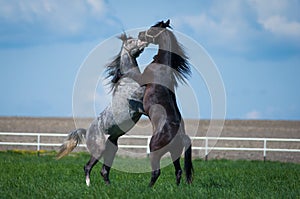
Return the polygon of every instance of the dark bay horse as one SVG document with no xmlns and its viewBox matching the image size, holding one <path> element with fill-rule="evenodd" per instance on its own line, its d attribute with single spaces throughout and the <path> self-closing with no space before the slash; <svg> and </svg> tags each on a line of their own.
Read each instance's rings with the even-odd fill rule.
<svg viewBox="0 0 300 199">
<path fill-rule="evenodd" d="M 108 74 L 107 78 L 111 78 L 112 92 L 112 101 L 110 105 L 106 107 L 104 111 L 100 113 L 98 117 L 93 121 L 88 129 L 76 129 L 69 134 L 66 140 L 62 145 L 57 157 L 59 159 L 71 152 L 79 143 L 83 143 L 85 141 L 91 157 L 87 164 L 84 166 L 84 170 L 86 178 L 86 184 L 90 186 L 90 173 L 92 169 L 103 155 L 104 159 L 104 163 L 101 170 L 101 174 L 106 184 L 110 184 L 109 174 L 115 155 L 118 149 L 118 138 L 130 130 L 140 118 L 142 114 L 129 109 L 128 99 L 133 99 L 137 101 L 141 101 L 144 94 L 144 88 L 139 85 L 135 79 L 137 75 L 141 75 L 136 59 L 147 45 L 147 43 L 127 36 L 124 33 L 120 38 L 123 42 L 122 47 L 120 52 L 113 62 L 108 65 L 106 71 Z M 108 140 L 107 141 L 105 135 L 109 135 Z"/>
<path fill-rule="evenodd" d="M 184 123 L 176 102 L 175 89 L 178 81 L 185 82 L 186 78 L 191 74 L 188 59 L 173 33 L 167 28 L 170 28 L 169 20 L 165 23 L 162 21 L 153 26 L 146 31 L 140 32 L 138 37 L 140 40 L 155 44 L 159 46 L 158 53 L 154 57 L 153 61 L 146 67 L 141 77 L 141 84 L 146 86 L 143 102 L 144 111 L 151 121 L 153 128 L 153 135 L 150 142 L 150 158 L 152 170 L 151 176 L 150 187 L 154 185 L 160 174 L 160 163 L 161 157 L 169 151 L 175 168 L 176 182 L 178 186 L 181 180 L 182 170 L 180 164 L 180 157 L 185 147 L 184 166 L 187 183 L 191 184 L 193 170 L 191 152 L 191 141 L 189 137 L 185 132 Z"/>
</svg>

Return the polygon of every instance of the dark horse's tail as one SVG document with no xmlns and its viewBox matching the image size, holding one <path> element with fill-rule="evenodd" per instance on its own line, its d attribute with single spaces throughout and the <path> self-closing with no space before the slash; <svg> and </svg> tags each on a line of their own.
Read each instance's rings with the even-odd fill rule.
<svg viewBox="0 0 300 199">
<path fill-rule="evenodd" d="M 65 142 L 60 146 L 60 150 L 56 156 L 56 159 L 60 159 L 68 154 L 80 143 L 82 143 L 86 135 L 86 129 L 80 128 L 75 130 L 71 132 L 70 132 Z"/>
<path fill-rule="evenodd" d="M 188 184 L 191 184 L 192 182 L 193 173 L 192 156 L 192 146 L 190 137 L 187 135 L 186 134 L 184 140 L 185 146 L 184 163 L 184 168 L 186 175 L 186 180 Z"/>
</svg>

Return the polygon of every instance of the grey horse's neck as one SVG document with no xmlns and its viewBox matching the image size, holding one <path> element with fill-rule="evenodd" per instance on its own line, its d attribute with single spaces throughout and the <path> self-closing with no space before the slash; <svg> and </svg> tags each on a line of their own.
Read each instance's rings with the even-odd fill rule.
<svg viewBox="0 0 300 199">
<path fill-rule="evenodd" d="M 137 63 L 136 58 L 132 57 L 129 53 L 124 50 L 122 50 L 126 52 L 122 52 L 121 56 L 120 67 L 121 72 L 124 77 L 129 77 L 138 82 L 139 82 L 140 76 L 141 76 L 141 72 L 140 71 Z"/>
</svg>

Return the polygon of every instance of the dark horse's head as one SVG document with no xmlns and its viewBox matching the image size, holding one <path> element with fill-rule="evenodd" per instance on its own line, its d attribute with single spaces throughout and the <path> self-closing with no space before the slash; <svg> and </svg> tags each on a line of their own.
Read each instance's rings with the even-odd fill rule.
<svg viewBox="0 0 300 199">
<path fill-rule="evenodd" d="M 181 44 L 177 40 L 175 36 L 171 30 L 170 20 L 165 21 L 167 22 L 162 21 L 158 22 L 149 29 L 145 31 L 140 32 L 138 37 L 140 40 L 148 42 L 154 44 L 159 45 L 159 49 L 158 53 L 154 58 L 154 62 L 170 66 L 173 70 L 174 68 L 173 73 L 177 80 L 181 81 L 181 82 L 185 83 L 187 78 L 191 74 L 191 70 L 189 65 L 188 58 L 185 53 Z M 177 85 L 177 83 L 174 84 Z"/>
<path fill-rule="evenodd" d="M 119 53 L 110 64 L 107 65 L 106 71 L 107 75 L 106 78 L 111 78 L 110 84 L 111 82 L 112 90 L 115 86 L 115 85 L 122 76 L 133 72 L 140 72 L 136 60 L 137 57 L 141 54 L 148 43 L 144 41 L 130 37 L 128 37 L 125 33 L 118 37 L 118 38 L 122 40 L 122 45 L 121 49 Z"/>
</svg>

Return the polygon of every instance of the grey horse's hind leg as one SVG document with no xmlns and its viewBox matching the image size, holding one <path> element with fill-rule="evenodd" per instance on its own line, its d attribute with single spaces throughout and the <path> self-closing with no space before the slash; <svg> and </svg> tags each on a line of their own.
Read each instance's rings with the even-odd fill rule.
<svg viewBox="0 0 300 199">
<path fill-rule="evenodd" d="M 92 168 L 96 165 L 99 160 L 93 156 L 91 156 L 90 160 L 88 162 L 84 167 L 84 170 L 86 178 L 86 182 L 87 186 L 90 186 L 90 175 Z"/>
<path fill-rule="evenodd" d="M 109 174 L 111 167 L 108 166 L 104 164 L 103 165 L 100 173 L 103 178 L 103 179 L 105 183 L 105 184 L 109 185 L 110 184 L 109 175 Z"/>
<path fill-rule="evenodd" d="M 116 153 L 118 149 L 118 143 L 117 143 L 119 136 L 110 136 L 106 142 L 106 144 L 105 151 L 103 155 L 104 159 L 104 163 L 101 170 L 101 175 L 103 178 L 106 184 L 110 184 L 109 175 L 111 166 L 112 166 Z"/>
</svg>

